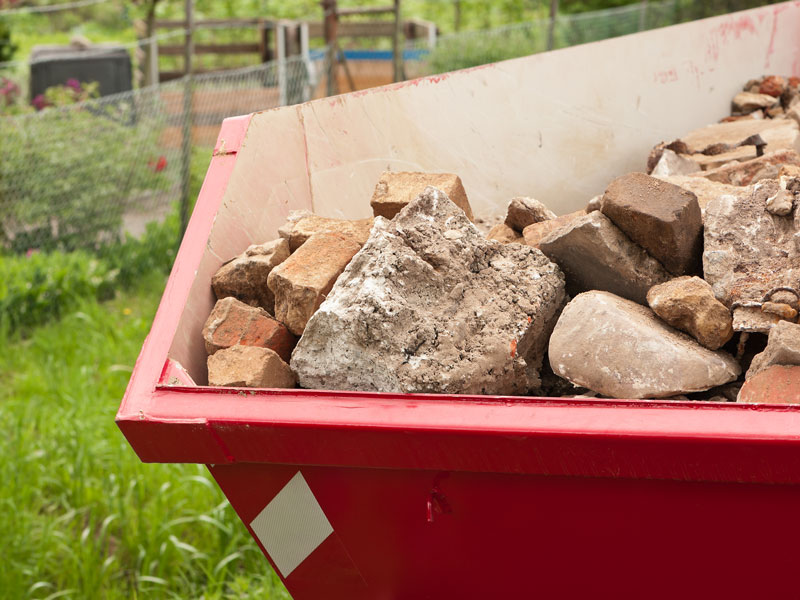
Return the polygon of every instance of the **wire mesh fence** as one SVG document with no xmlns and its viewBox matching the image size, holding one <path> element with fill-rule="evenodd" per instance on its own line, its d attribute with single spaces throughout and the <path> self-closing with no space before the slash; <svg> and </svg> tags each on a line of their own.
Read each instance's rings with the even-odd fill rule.
<svg viewBox="0 0 800 600">
<path fill-rule="evenodd" d="M 223 118 L 310 99 L 316 90 L 324 59 L 308 60 L 300 56 L 248 68 L 200 75 L 155 86 L 60 107 L 0 119 L 0 137 L 3 141 L 4 157 L 0 164 L 0 249 L 10 253 L 24 253 L 33 249 L 50 250 L 98 249 L 128 232 L 137 235 L 143 231 L 145 222 L 162 218 L 183 192 L 188 166 L 184 136 L 188 119 L 192 146 L 209 154 Z M 186 93 L 191 94 L 191 103 L 186 102 Z"/>
</svg>

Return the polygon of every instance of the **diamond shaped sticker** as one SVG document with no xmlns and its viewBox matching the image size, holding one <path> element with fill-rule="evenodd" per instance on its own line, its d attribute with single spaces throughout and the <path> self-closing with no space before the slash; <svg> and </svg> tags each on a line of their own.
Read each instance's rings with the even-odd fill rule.
<svg viewBox="0 0 800 600">
<path fill-rule="evenodd" d="M 312 553 L 334 530 L 299 470 L 282 489 L 249 524 L 251 528 L 284 578 L 286 577 Z"/>
</svg>

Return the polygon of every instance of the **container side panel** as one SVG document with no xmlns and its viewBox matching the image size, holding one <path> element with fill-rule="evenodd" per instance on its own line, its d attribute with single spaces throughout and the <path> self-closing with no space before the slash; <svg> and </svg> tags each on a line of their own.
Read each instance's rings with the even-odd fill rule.
<svg viewBox="0 0 800 600">
<path fill-rule="evenodd" d="M 731 98 L 747 80 L 767 73 L 800 74 L 800 6 L 787 3 L 451 73 L 316 101 L 302 106 L 307 138 L 307 156 L 296 155 L 294 161 L 308 160 L 315 211 L 328 216 L 354 218 L 370 215 L 369 200 L 380 173 L 386 169 L 454 172 L 461 175 L 475 214 L 486 217 L 502 212 L 511 197 L 524 194 L 539 198 L 560 215 L 583 207 L 591 197 L 602 192 L 613 177 L 644 168 L 650 147 L 663 140 L 669 141 L 729 114 Z"/>
<path fill-rule="evenodd" d="M 211 471 L 243 521 L 248 524 L 299 470 L 331 523 L 336 536 L 336 551 L 343 551 L 366 584 L 366 594 L 357 579 L 337 578 L 340 563 L 331 562 L 332 551 L 321 546 L 283 581 L 295 600 L 318 598 L 572 598 L 595 597 L 670 599 L 679 598 L 774 598 L 791 596 L 797 587 L 792 548 L 800 530 L 800 519 L 793 516 L 800 497 L 800 487 L 522 476 L 491 474 L 323 468 L 314 466 L 238 465 L 213 467 Z M 735 568 L 741 556 L 747 556 L 747 567 Z"/>
</svg>

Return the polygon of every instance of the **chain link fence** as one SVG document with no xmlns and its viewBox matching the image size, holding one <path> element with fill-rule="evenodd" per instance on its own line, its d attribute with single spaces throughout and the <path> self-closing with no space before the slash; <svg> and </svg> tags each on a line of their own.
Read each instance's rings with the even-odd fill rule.
<svg viewBox="0 0 800 600">
<path fill-rule="evenodd" d="M 0 166 L 0 249 L 14 254 L 40 250 L 97 250 L 128 232 L 139 236 L 148 221 L 161 219 L 182 195 L 191 163 L 186 154 L 189 150 L 209 156 L 223 118 L 307 100 L 313 96 L 324 68 L 322 56 L 312 61 L 299 56 L 243 69 L 198 75 L 155 86 L 42 111 L 0 118 L 0 136 L 5 151 Z M 184 132 L 191 131 L 191 144 L 184 144 Z M 191 93 L 191 102 L 186 102 L 186 94 Z"/>
</svg>

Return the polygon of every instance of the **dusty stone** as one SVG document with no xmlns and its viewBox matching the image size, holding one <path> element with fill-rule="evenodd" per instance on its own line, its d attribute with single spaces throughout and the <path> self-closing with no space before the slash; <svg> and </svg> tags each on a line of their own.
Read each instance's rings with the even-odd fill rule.
<svg viewBox="0 0 800 600">
<path fill-rule="evenodd" d="M 553 219 L 532 224 L 526 227 L 523 231 L 524 243 L 529 246 L 538 248 L 540 242 L 552 232 L 560 228 L 573 222 L 574 220 L 587 214 L 585 210 L 580 210 L 575 212 L 560 216 Z"/>
<path fill-rule="evenodd" d="M 508 226 L 506 223 L 501 223 L 494 226 L 489 232 L 486 239 L 497 241 L 504 244 L 511 243 L 524 243 L 524 237 L 517 231 Z"/>
<path fill-rule="evenodd" d="M 677 276 L 697 270 L 702 249 L 702 215 L 696 196 L 683 188 L 642 173 L 632 173 L 615 179 L 608 187 L 604 195 L 602 211 L 618 227 L 656 259 L 669 271 Z"/>
<path fill-rule="evenodd" d="M 746 380 L 739 394 L 737 402 L 742 403 L 785 404 L 800 404 L 800 366 L 792 366 L 774 365 Z"/>
<path fill-rule="evenodd" d="M 707 204 L 713 199 L 722 195 L 739 193 L 741 190 L 739 187 L 710 180 L 704 177 L 684 176 L 672 176 L 670 177 L 660 178 L 695 194 L 702 213 L 704 216 Z"/>
<path fill-rule="evenodd" d="M 380 216 L 391 219 L 424 191 L 427 186 L 431 186 L 441 190 L 447 197 L 466 213 L 468 219 L 474 222 L 474 216 L 461 180 L 457 175 L 448 173 L 400 172 L 385 171 L 381 176 L 376 186 L 370 203 L 375 217 Z"/>
<path fill-rule="evenodd" d="M 703 261 L 704 277 L 712 287 L 718 300 L 734 309 L 734 331 L 768 331 L 775 322 L 775 315 L 764 314 L 760 309 L 767 293 L 778 287 L 796 287 L 800 276 L 800 253 L 795 243 L 795 236 L 800 230 L 800 211 L 796 210 L 794 217 L 772 215 L 766 211 L 766 201 L 779 190 L 778 180 L 764 180 L 753 186 L 742 189 L 737 195 L 723 195 L 711 201 L 706 208 Z"/>
<path fill-rule="evenodd" d="M 662 142 L 653 147 L 648 156 L 647 161 L 647 173 L 651 173 L 655 168 L 660 160 L 664 151 L 669 150 L 677 154 L 682 155 L 690 154 L 693 151 L 681 140 L 675 140 L 669 143 Z"/>
<path fill-rule="evenodd" d="M 518 232 L 522 232 L 525 227 L 534 223 L 555 219 L 557 215 L 551 211 L 541 202 L 532 198 L 524 197 L 516 197 L 511 200 L 508 206 L 505 224 Z"/>
<path fill-rule="evenodd" d="M 601 210 L 602 206 L 602 201 L 603 195 L 601 194 L 590 199 L 585 210 L 587 214 L 591 212 Z"/>
<path fill-rule="evenodd" d="M 780 187 L 775 193 L 766 200 L 766 210 L 774 215 L 781 216 L 789 215 L 792 211 L 794 202 L 794 194 Z"/>
<path fill-rule="evenodd" d="M 648 291 L 647 300 L 652 310 L 669 325 L 689 334 L 704 346 L 712 350 L 720 348 L 733 337 L 732 316 L 728 308 L 715 299 L 711 286 L 701 278 L 688 276 L 677 278 L 655 286 Z"/>
<path fill-rule="evenodd" d="M 290 251 L 294 252 L 312 236 L 319 233 L 333 233 L 350 239 L 361 245 L 365 242 L 369 235 L 373 222 L 372 218 L 353 220 L 334 219 L 311 214 L 302 216 L 294 222 L 287 222 L 279 232 L 282 236 L 288 236 Z"/>
<path fill-rule="evenodd" d="M 220 268 L 212 277 L 211 286 L 217 299 L 232 296 L 251 306 L 259 306 L 271 313 L 274 309 L 274 297 L 267 285 L 267 279 L 271 271 L 289 256 L 289 245 L 284 239 L 278 239 L 261 245 L 252 245 L 247 248 L 244 253 L 224 264 Z"/>
<path fill-rule="evenodd" d="M 650 174 L 654 177 L 666 177 L 692 174 L 701 170 L 700 164 L 690 158 L 676 153 L 669 149 L 665 149 L 662 154 L 660 159 Z"/>
<path fill-rule="evenodd" d="M 486 241 L 458 207 L 440 190 L 430 187 L 391 221 L 378 217 L 370 239 L 350 263 L 318 311 L 314 314 L 293 354 L 291 364 L 303 387 L 370 391 L 499 394 L 522 394 L 539 387 L 538 372 L 550 331 L 565 300 L 563 274 L 538 250 L 519 244 L 503 245 Z"/>
<path fill-rule="evenodd" d="M 732 112 L 741 114 L 748 113 L 761 109 L 765 109 L 773 106 L 780 101 L 771 95 L 747 92 L 741 92 L 735 96 L 732 102 Z"/>
<path fill-rule="evenodd" d="M 800 166 L 800 156 L 795 150 L 784 150 L 770 153 L 763 156 L 742 162 L 735 161 L 720 167 L 696 174 L 698 178 L 704 178 L 721 183 L 739 186 L 746 186 L 763 179 L 773 179 L 777 177 L 782 167 L 786 165 Z"/>
<path fill-rule="evenodd" d="M 602 213 L 596 211 L 578 218 L 547 236 L 540 244 L 540 250 L 562 268 L 566 276 L 568 292 L 572 295 L 589 290 L 605 290 L 642 304 L 646 304 L 646 294 L 651 287 L 672 278 L 662 265 L 639 246 L 633 242 Z"/>
<path fill-rule="evenodd" d="M 319 233 L 312 236 L 284 262 L 273 270 L 268 279 L 268 284 L 275 296 L 275 317 L 286 325 L 293 334 L 301 336 L 308 321 L 326 297 L 336 280 L 361 246 L 351 238 L 334 233 Z"/>
<path fill-rule="evenodd" d="M 236 345 L 242 345 L 264 347 L 274 350 L 287 363 L 297 340 L 283 324 L 274 319 L 262 308 L 249 306 L 232 297 L 227 297 L 216 303 L 202 330 L 207 354 L 213 354 L 219 350 Z"/>
<path fill-rule="evenodd" d="M 791 150 L 800 151 L 800 130 L 797 123 L 789 119 L 771 120 L 744 119 L 732 122 L 713 124 L 691 132 L 682 138 L 693 153 L 690 157 L 697 161 L 706 170 L 721 166 L 733 160 L 745 161 L 757 157 L 756 147 L 751 145 L 741 146 L 729 151 L 714 155 L 704 155 L 699 152 L 712 145 L 719 144 L 736 145 L 751 136 L 759 134 L 766 143 L 764 154 L 781 150 Z"/>
<path fill-rule="evenodd" d="M 776 75 L 771 75 L 763 78 L 759 86 L 759 93 L 777 98 L 781 97 L 787 86 L 787 82 L 783 77 Z"/>
<path fill-rule="evenodd" d="M 208 357 L 208 381 L 211 386 L 267 388 L 293 388 L 297 380 L 289 367 L 276 352 L 268 348 L 239 345 L 223 349 Z"/>
<path fill-rule="evenodd" d="M 792 106 L 791 106 L 786 110 L 785 115 L 787 119 L 790 119 L 799 124 L 800 124 L 800 103 L 798 103 Z"/>
<path fill-rule="evenodd" d="M 767 117 L 774 119 L 781 118 L 785 113 L 784 108 L 778 104 L 769 108 L 765 110 Z"/>
<path fill-rule="evenodd" d="M 550 338 L 548 354 L 553 372 L 573 383 L 614 398 L 662 398 L 704 390 L 736 380 L 741 370 L 737 362 L 725 352 L 708 350 L 688 336 L 668 326 L 647 308 L 606 292 L 592 291 L 577 295 L 564 309 Z"/>
<path fill-rule="evenodd" d="M 753 359 L 746 375 L 746 380 L 774 365 L 782 365 L 787 366 L 800 365 L 800 325 L 786 321 L 780 321 L 770 330 L 767 345 L 764 351 L 756 355 Z"/>
<path fill-rule="evenodd" d="M 312 212 L 305 209 L 295 210 L 290 211 L 284 224 L 278 228 L 278 233 L 280 237 L 289 241 L 292 232 L 296 223 L 300 220 L 306 217 L 313 216 Z"/>
<path fill-rule="evenodd" d="M 790 305 L 785 303 L 769 302 L 765 302 L 761 307 L 761 312 L 777 316 L 779 319 L 789 321 L 794 321 L 799 312 Z"/>
</svg>

